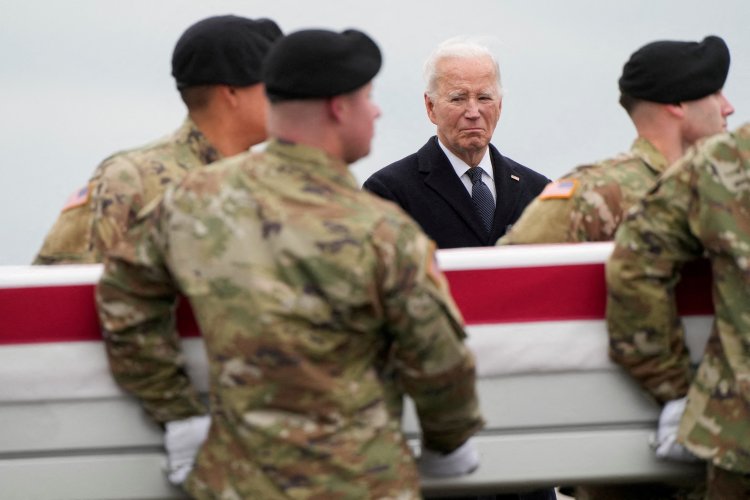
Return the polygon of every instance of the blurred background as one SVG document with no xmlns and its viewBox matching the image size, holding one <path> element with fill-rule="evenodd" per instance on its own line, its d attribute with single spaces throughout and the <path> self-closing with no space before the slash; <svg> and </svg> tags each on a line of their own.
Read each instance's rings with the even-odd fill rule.
<svg viewBox="0 0 750 500">
<path fill-rule="evenodd" d="M 493 143 L 506 155 L 555 179 L 576 165 L 606 157 L 629 148 L 636 132 L 618 102 L 617 80 L 624 62 L 639 46 L 657 39 L 698 40 L 711 33 L 724 37 L 731 49 L 732 61 L 725 93 L 737 110 L 728 123 L 732 129 L 746 120 L 750 94 L 750 37 L 747 33 L 750 5 L 747 0 L 630 0 L 609 3 L 598 0 L 473 0 L 469 2 L 438 0 L 328 0 L 322 1 L 132 0 L 125 2 L 94 0 L 1 0 L 0 5 L 0 171 L 0 264 L 29 264 L 69 194 L 86 183 L 98 163 L 115 151 L 139 146 L 177 129 L 186 113 L 170 75 L 171 52 L 178 37 L 192 23 L 209 15 L 230 14 L 274 18 L 285 32 L 302 28 L 363 29 L 379 43 L 384 54 L 384 66 L 375 81 L 375 98 L 382 110 L 371 155 L 351 167 L 360 184 L 376 169 L 417 150 L 435 130 L 424 113 L 422 63 L 439 42 L 451 36 L 470 34 L 483 37 L 499 57 L 505 94 L 503 110 Z"/>
</svg>

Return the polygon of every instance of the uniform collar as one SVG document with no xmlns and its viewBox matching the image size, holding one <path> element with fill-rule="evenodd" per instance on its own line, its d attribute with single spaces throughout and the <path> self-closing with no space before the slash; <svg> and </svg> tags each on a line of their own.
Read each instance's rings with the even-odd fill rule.
<svg viewBox="0 0 750 500">
<path fill-rule="evenodd" d="M 357 182 L 346 163 L 329 155 L 320 149 L 309 146 L 293 143 L 275 138 L 269 140 L 266 153 L 285 159 L 296 168 L 303 170 L 317 176 L 323 177 L 337 183 L 353 189 L 359 189 Z"/>
<path fill-rule="evenodd" d="M 646 138 L 638 137 L 631 147 L 631 152 L 645 163 L 652 170 L 656 173 L 660 174 L 666 171 L 669 165 L 668 161 L 660 151 L 650 142 Z"/>
<path fill-rule="evenodd" d="M 177 142 L 186 144 L 195 155 L 205 165 L 216 161 L 222 159 L 222 155 L 219 152 L 208 140 L 191 119 L 187 117 L 179 129 L 175 133 Z"/>
</svg>

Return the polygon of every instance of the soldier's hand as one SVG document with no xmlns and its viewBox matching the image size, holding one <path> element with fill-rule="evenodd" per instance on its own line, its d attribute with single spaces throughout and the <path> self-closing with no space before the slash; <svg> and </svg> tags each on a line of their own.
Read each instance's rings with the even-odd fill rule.
<svg viewBox="0 0 750 500">
<path fill-rule="evenodd" d="M 658 425 L 657 431 L 652 440 L 651 445 L 654 450 L 657 457 L 664 460 L 669 460 L 685 462 L 696 462 L 701 460 L 692 454 L 682 445 L 677 440 L 677 434 L 681 418 L 685 410 L 687 399 L 682 398 L 667 402 L 661 412 Z"/>
<path fill-rule="evenodd" d="M 434 477 L 445 477 L 458 476 L 468 474 L 476 470 L 480 463 L 479 454 L 473 440 L 469 439 L 463 444 L 455 450 L 446 454 L 437 452 L 423 448 L 417 462 L 419 470 L 422 475 Z"/>
<path fill-rule="evenodd" d="M 181 485 L 185 480 L 192 469 L 197 453 L 206 438 L 211 421 L 209 415 L 202 415 L 180 420 L 172 421 L 167 423 L 164 439 L 165 447 L 167 451 L 168 465 L 167 473 L 169 481 L 176 485 Z"/>
</svg>

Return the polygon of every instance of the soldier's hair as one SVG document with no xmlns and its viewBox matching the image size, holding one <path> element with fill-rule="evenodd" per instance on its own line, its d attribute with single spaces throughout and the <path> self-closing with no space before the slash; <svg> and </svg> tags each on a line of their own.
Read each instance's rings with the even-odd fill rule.
<svg viewBox="0 0 750 500">
<path fill-rule="evenodd" d="M 629 115 L 632 115 L 633 112 L 638 105 L 644 101 L 638 98 L 633 97 L 625 93 L 621 93 L 619 100 L 620 105 L 624 108 Z"/>
<path fill-rule="evenodd" d="M 440 60 L 448 58 L 469 59 L 481 57 L 488 57 L 492 62 L 494 66 L 497 82 L 497 87 L 498 95 L 502 96 L 501 76 L 498 62 L 496 58 L 489 48 L 485 45 L 481 44 L 478 40 L 464 36 L 459 36 L 448 39 L 442 42 L 432 53 L 424 63 L 423 73 L 425 82 L 425 92 L 432 101 L 436 96 L 437 86 L 437 82 L 441 75 L 437 74 L 437 65 Z"/>
<path fill-rule="evenodd" d="M 179 90 L 182 100 L 190 111 L 202 110 L 209 102 L 214 85 L 197 85 L 195 86 L 189 86 Z"/>
</svg>

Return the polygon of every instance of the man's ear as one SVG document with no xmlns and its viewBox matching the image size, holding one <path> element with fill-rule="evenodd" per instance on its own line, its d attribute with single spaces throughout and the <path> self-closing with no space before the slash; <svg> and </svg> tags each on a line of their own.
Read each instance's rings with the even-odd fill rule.
<svg viewBox="0 0 750 500">
<path fill-rule="evenodd" d="M 437 124 L 436 118 L 434 112 L 434 103 L 425 91 L 424 96 L 424 102 L 426 110 L 428 117 L 433 124 Z"/>
<path fill-rule="evenodd" d="M 331 118 L 338 122 L 342 121 L 345 112 L 347 107 L 346 104 L 346 95 L 340 95 L 331 97 L 326 100 L 326 108 Z"/>
<path fill-rule="evenodd" d="M 215 94 L 228 104 L 231 107 L 236 107 L 238 104 L 238 95 L 235 87 L 228 85 L 222 84 L 218 84 L 215 89 Z"/>
<path fill-rule="evenodd" d="M 685 114 L 685 108 L 683 103 L 679 103 L 675 104 L 665 104 L 665 108 L 669 114 L 675 117 L 680 119 L 684 118 Z"/>
</svg>

